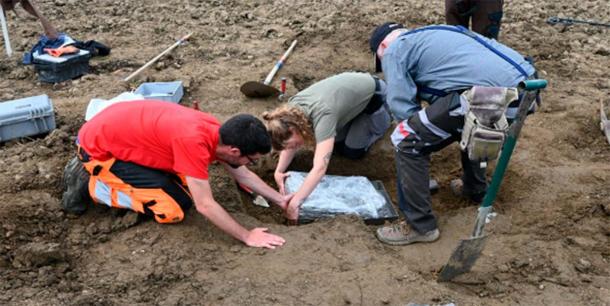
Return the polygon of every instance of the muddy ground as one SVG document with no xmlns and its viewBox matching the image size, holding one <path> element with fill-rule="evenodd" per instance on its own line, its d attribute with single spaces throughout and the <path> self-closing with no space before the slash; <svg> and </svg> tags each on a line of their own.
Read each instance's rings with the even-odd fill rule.
<svg viewBox="0 0 610 306">
<path fill-rule="evenodd" d="M 111 56 L 91 60 L 92 73 L 77 80 L 54 85 L 39 83 L 33 68 L 17 64 L 22 53 L 36 41 L 40 26 L 20 9 L 20 19 L 9 13 L 9 29 L 17 55 L 8 60 L 0 47 L 0 101 L 47 93 L 53 100 L 58 128 L 47 136 L 0 144 L 0 305 L 334 305 L 404 305 L 410 302 L 440 304 L 453 302 L 459 305 L 610 305 L 610 189 L 610 147 L 599 131 L 599 100 L 610 101 L 610 31 L 588 26 L 565 27 L 545 25 L 545 18 L 555 15 L 608 21 L 610 6 L 606 0 L 576 1 L 507 1 L 500 41 L 536 59 L 540 74 L 550 82 L 541 111 L 528 119 L 495 206 L 498 216 L 488 225 L 490 240 L 472 272 L 451 283 L 436 283 L 436 275 L 460 239 L 469 236 L 477 207 L 452 197 L 447 184 L 460 174 L 458 150 L 455 146 L 433 155 L 432 173 L 442 186 L 432 199 L 440 221 L 441 239 L 435 243 L 393 248 L 379 243 L 373 235 L 375 228 L 349 216 L 296 227 L 283 226 L 275 208 L 270 211 L 241 203 L 232 182 L 217 165 L 212 167 L 214 196 L 244 225 L 266 227 L 287 239 L 286 245 L 278 250 L 251 249 L 219 231 L 193 209 L 182 224 L 164 225 L 139 220 L 133 213 L 111 211 L 95 205 L 82 217 L 66 215 L 60 209 L 62 168 L 73 153 L 73 142 L 91 97 L 110 98 L 144 81 L 184 80 L 187 93 L 181 102 L 189 106 L 197 99 L 202 111 L 211 112 L 223 120 L 238 112 L 260 113 L 281 104 L 276 99 L 254 100 L 243 97 L 237 88 L 248 80 L 261 80 L 295 37 L 300 43 L 278 77 L 287 77 L 289 95 L 326 76 L 348 70 L 370 70 L 367 38 L 374 25 L 394 19 L 414 27 L 443 22 L 443 1 L 261 1 L 166 1 L 39 0 L 39 7 L 54 24 L 79 40 L 98 40 L 113 48 Z M 367 158 L 357 163 L 334 158 L 330 174 L 359 174 L 382 180 L 395 199 L 393 160 L 389 139 L 384 138 Z M 181 36 L 192 31 L 192 39 L 127 86 L 120 80 Z M 268 177 L 274 167 L 272 159 L 256 170 Z"/>
</svg>

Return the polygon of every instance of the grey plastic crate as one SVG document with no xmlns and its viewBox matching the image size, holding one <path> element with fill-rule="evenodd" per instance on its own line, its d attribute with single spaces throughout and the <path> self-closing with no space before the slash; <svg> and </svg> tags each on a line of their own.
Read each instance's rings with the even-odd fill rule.
<svg viewBox="0 0 610 306">
<path fill-rule="evenodd" d="M 143 83 L 136 89 L 135 93 L 142 95 L 147 99 L 151 99 L 168 101 L 170 102 L 179 103 L 183 95 L 183 88 L 182 81 L 177 81 L 173 82 L 155 82 Z"/>
<path fill-rule="evenodd" d="M 49 132 L 55 129 L 56 125 L 52 102 L 47 95 L 40 95 L 26 98 L 3 102 L 0 103 L 0 142 L 4 142 L 13 139 L 41 134 Z"/>
</svg>

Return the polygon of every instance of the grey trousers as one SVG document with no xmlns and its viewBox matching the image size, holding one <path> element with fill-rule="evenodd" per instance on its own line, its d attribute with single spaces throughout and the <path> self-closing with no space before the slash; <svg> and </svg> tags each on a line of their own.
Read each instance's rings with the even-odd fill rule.
<svg viewBox="0 0 610 306">
<path fill-rule="evenodd" d="M 422 234 L 437 228 L 437 221 L 432 211 L 431 202 L 431 196 L 429 188 L 430 170 L 430 153 L 439 151 L 455 141 L 459 141 L 461 137 L 460 131 L 463 127 L 463 118 L 457 118 L 447 119 L 448 113 L 459 104 L 459 94 L 451 94 L 445 97 L 440 98 L 425 110 L 428 119 L 433 124 L 451 135 L 448 139 L 441 139 L 436 137 L 423 125 L 412 119 L 416 114 L 407 121 L 415 133 L 411 133 L 399 143 L 395 154 L 397 174 L 397 185 L 399 206 L 410 226 L 416 231 Z M 463 172 L 464 192 L 470 194 L 484 193 L 487 187 L 485 176 L 485 169 L 480 168 L 479 163 L 470 161 L 466 153 L 462 152 L 461 157 Z"/>
</svg>

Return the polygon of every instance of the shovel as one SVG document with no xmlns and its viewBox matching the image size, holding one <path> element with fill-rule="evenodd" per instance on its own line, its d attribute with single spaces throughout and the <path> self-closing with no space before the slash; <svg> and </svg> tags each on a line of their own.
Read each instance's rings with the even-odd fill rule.
<svg viewBox="0 0 610 306">
<path fill-rule="evenodd" d="M 261 98 L 272 96 L 279 94 L 279 90 L 269 85 L 277 72 L 281 68 L 288 57 L 296 45 L 297 41 L 298 40 L 294 40 L 288 49 L 283 55 L 270 72 L 262 83 L 261 82 L 251 81 L 244 83 L 240 88 L 241 92 L 248 97 Z"/>
<path fill-rule="evenodd" d="M 559 24 L 560 23 L 566 25 L 564 26 L 568 26 L 576 24 L 585 24 L 595 26 L 610 27 L 610 23 L 596 22 L 598 21 L 582 20 L 569 18 L 549 17 L 546 22 L 551 25 Z"/>
<path fill-rule="evenodd" d="M 4 41 L 5 49 L 8 56 L 11 57 L 12 53 L 12 50 L 9 37 L 7 22 L 6 22 L 4 10 L 0 6 L 0 24 L 1 24 Z"/>
<path fill-rule="evenodd" d="M 600 99 L 600 128 L 601 130 L 605 135 L 607 139 L 609 144 L 610 144 L 610 122 L 607 117 L 607 111 L 605 106 L 606 106 L 602 99 Z"/>
<path fill-rule="evenodd" d="M 518 111 L 517 117 L 510 127 L 497 164 L 493 174 L 491 183 L 479 208 L 474 227 L 471 237 L 461 240 L 457 247 L 452 254 L 448 262 L 442 269 L 438 278 L 439 281 L 449 281 L 457 276 L 469 271 L 479 257 L 485 245 L 487 238 L 484 232 L 484 228 L 488 214 L 492 212 L 492 206 L 495 199 L 522 127 L 526 118 L 528 111 L 535 100 L 537 91 L 546 87 L 548 81 L 540 79 L 535 80 L 527 80 L 520 83 L 519 87 L 524 93 Z"/>
<path fill-rule="evenodd" d="M 162 57 L 173 50 L 174 49 L 185 42 L 190 38 L 193 33 L 191 32 L 177 41 L 171 46 L 166 49 L 162 52 L 149 61 L 122 81 L 127 82 L 139 74 L 157 61 Z"/>
</svg>

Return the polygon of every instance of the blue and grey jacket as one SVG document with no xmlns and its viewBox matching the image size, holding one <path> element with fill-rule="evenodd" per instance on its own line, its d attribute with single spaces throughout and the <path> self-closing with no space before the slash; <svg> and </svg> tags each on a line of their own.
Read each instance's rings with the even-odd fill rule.
<svg viewBox="0 0 610 306">
<path fill-rule="evenodd" d="M 432 103 L 449 92 L 468 89 L 474 85 L 504 87 L 514 87 L 535 73 L 535 69 L 522 55 L 503 44 L 470 31 L 460 26 L 437 25 L 420 28 L 406 32 L 397 38 L 385 51 L 381 62 L 387 85 L 387 102 L 394 117 L 401 122 L 421 109 L 420 98 Z"/>
</svg>

